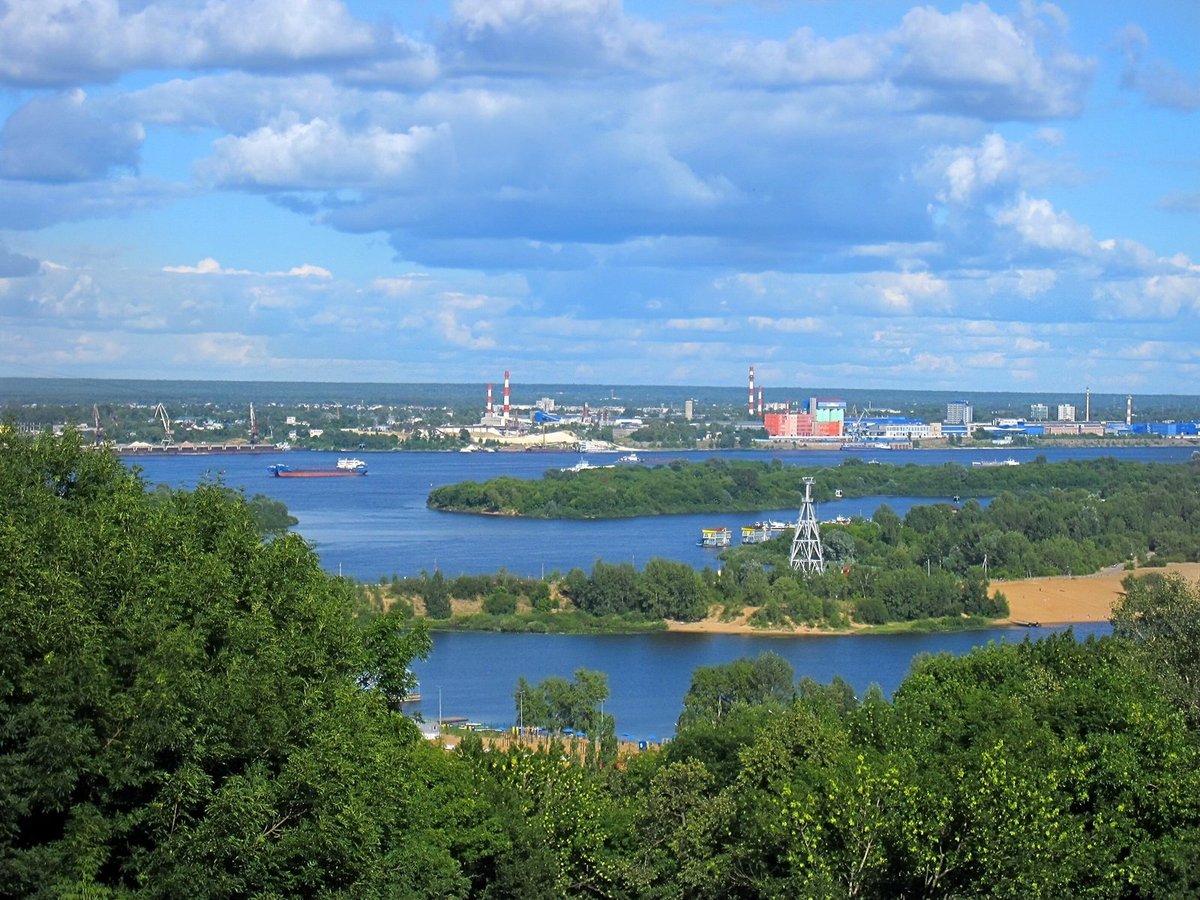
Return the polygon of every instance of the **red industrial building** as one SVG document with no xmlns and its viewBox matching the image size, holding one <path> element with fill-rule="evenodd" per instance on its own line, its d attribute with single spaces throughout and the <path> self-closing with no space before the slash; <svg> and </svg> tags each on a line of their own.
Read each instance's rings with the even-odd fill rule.
<svg viewBox="0 0 1200 900">
<path fill-rule="evenodd" d="M 769 412 L 764 414 L 764 427 L 770 437 L 774 438 L 841 437 L 843 433 L 843 423 L 841 419 L 820 422 L 815 414 L 800 412 Z"/>
<path fill-rule="evenodd" d="M 812 397 L 807 401 L 807 412 L 791 411 L 786 404 L 772 404 L 773 410 L 768 412 L 764 405 L 762 389 L 756 387 L 754 366 L 750 366 L 746 414 L 751 418 L 761 417 L 766 431 L 771 438 L 839 438 L 844 436 L 846 402 L 840 399 Z"/>
</svg>

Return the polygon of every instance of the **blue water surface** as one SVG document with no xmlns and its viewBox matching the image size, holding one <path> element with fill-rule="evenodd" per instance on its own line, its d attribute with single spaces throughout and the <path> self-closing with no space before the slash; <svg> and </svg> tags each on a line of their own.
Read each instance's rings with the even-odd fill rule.
<svg viewBox="0 0 1200 900">
<path fill-rule="evenodd" d="M 796 510 L 764 510 L 754 514 L 647 517 L 618 520 L 554 522 L 440 513 L 426 509 L 425 499 L 433 486 L 505 475 L 538 479 L 546 469 L 570 467 L 580 457 L 565 453 L 393 453 L 364 455 L 371 471 L 363 478 L 279 479 L 268 476 L 267 465 L 284 460 L 297 467 L 333 467 L 339 454 L 295 452 L 284 454 L 137 457 L 127 459 L 149 483 L 189 489 L 205 479 L 282 500 L 300 520 L 296 530 L 314 545 L 325 568 L 367 581 L 439 569 L 449 575 L 506 570 L 528 576 L 590 566 L 598 559 L 642 565 L 655 555 L 699 566 L 718 565 L 715 553 L 694 546 L 699 527 L 722 523 L 734 529 L 757 518 L 794 518 Z M 669 633 L 600 636 L 443 633 L 435 635 L 431 658 L 415 666 L 424 699 L 413 710 L 431 719 L 442 713 L 502 727 L 518 720 L 513 694 L 519 676 L 534 683 L 550 675 L 570 678 L 577 667 L 607 672 L 612 693 L 605 710 L 615 715 L 618 732 L 637 739 L 670 737 L 694 669 L 772 650 L 789 660 L 797 674 L 825 682 L 840 674 L 861 694 L 873 682 L 890 694 L 900 684 L 915 655 L 928 652 L 962 653 L 991 641 L 1040 637 L 1052 629 L 1000 629 L 952 634 L 782 637 Z M 1026 463 L 1040 453 L 1052 461 L 1106 457 L 1166 463 L 1186 462 L 1192 449 L 1184 448 L 1074 448 L 1002 451 Z M 892 451 L 880 454 L 882 463 L 938 465 L 997 458 L 995 450 L 971 451 Z M 721 452 L 723 458 L 781 459 L 786 465 L 833 466 L 847 458 L 837 451 Z M 884 501 L 902 515 L 918 499 L 879 497 L 822 503 L 818 516 L 869 515 Z M 640 453 L 648 463 L 705 458 L 713 453 Z M 1078 636 L 1108 633 L 1107 623 L 1074 627 Z M 595 454 L 590 461 L 601 465 L 613 458 Z"/>
<path fill-rule="evenodd" d="M 694 669 L 754 656 L 769 650 L 782 656 L 793 665 L 797 679 L 807 676 L 825 684 L 840 674 L 861 696 L 871 683 L 878 684 L 889 697 L 900 684 L 917 654 L 942 652 L 960 654 L 993 641 L 1017 641 L 1041 637 L 1062 628 L 1002 628 L 943 634 L 777 636 L 662 633 L 631 635 L 534 635 L 467 632 L 435 634 L 433 654 L 413 668 L 420 680 L 422 700 L 414 709 L 433 721 L 441 714 L 504 728 L 517 722 L 518 710 L 514 695 L 519 676 L 533 684 L 551 675 L 570 679 L 578 667 L 607 673 L 611 693 L 604 710 L 615 717 L 618 732 L 639 740 L 670 737 L 673 732 Z M 1108 622 L 1072 626 L 1077 638 L 1110 633 Z"/>
<path fill-rule="evenodd" d="M 368 581 L 440 570 L 449 577 L 506 570 L 530 578 L 578 567 L 589 570 L 597 560 L 632 563 L 640 569 L 653 556 L 684 562 L 697 568 L 720 566 L 716 551 L 695 546 L 701 527 L 728 526 L 737 536 L 739 527 L 760 519 L 795 520 L 796 509 L 769 509 L 748 513 L 659 516 L 615 520 L 551 521 L 437 512 L 424 505 L 431 488 L 467 480 L 482 481 L 495 477 L 540 478 L 546 470 L 566 468 L 579 460 L 578 454 L 555 452 L 444 453 L 400 452 L 359 455 L 369 463 L 369 474 L 361 478 L 278 479 L 267 474 L 268 464 L 285 461 L 296 467 L 333 467 L 339 454 L 293 451 L 278 454 L 189 456 L 157 455 L 126 458 L 151 483 L 190 488 L 205 478 L 281 500 L 300 521 L 294 530 L 311 542 L 326 570 Z M 1058 448 L 1042 450 L 1004 449 L 1000 458 L 995 450 L 928 450 L 879 452 L 880 463 L 935 465 L 1011 457 L 1027 462 L 1041 454 L 1051 461 L 1112 456 L 1128 460 L 1178 463 L 1190 458 L 1191 447 L 1171 448 Z M 838 466 L 849 454 L 838 451 L 720 451 L 722 458 L 764 460 L 779 458 L 786 466 Z M 872 514 L 884 502 L 903 516 L 912 505 L 934 501 L 900 497 L 875 497 L 833 501 L 819 505 L 819 518 Z M 669 451 L 654 453 L 638 451 L 647 464 L 703 459 L 719 453 Z M 594 464 L 613 463 L 615 455 L 595 454 L 588 458 Z"/>
</svg>

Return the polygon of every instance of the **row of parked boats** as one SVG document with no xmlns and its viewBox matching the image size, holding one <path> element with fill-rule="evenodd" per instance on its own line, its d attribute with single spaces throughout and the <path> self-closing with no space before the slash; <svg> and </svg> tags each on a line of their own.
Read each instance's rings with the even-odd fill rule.
<svg viewBox="0 0 1200 900">
<path fill-rule="evenodd" d="M 795 527 L 795 523 L 770 520 L 757 522 L 741 527 L 741 544 L 760 544 Z M 702 547 L 727 547 L 731 545 L 733 533 L 730 528 L 723 526 L 702 529 L 697 544 Z"/>
<path fill-rule="evenodd" d="M 798 523 L 773 520 L 765 520 L 741 527 L 741 544 L 760 544 L 784 533 L 795 530 Z M 733 530 L 724 526 L 702 528 L 697 543 L 698 547 L 719 548 L 732 546 Z M 821 524 L 831 524 L 846 525 L 852 521 L 849 516 L 840 516 Z"/>
</svg>

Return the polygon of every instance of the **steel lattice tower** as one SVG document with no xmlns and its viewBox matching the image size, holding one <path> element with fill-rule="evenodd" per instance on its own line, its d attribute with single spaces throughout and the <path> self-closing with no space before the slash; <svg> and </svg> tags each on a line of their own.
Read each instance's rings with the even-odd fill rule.
<svg viewBox="0 0 1200 900">
<path fill-rule="evenodd" d="M 804 477 L 805 495 L 796 526 L 789 558 L 791 569 L 807 573 L 824 573 L 825 565 L 819 527 L 816 517 L 814 504 L 811 495 L 811 491 L 814 481 L 814 477 Z"/>
</svg>

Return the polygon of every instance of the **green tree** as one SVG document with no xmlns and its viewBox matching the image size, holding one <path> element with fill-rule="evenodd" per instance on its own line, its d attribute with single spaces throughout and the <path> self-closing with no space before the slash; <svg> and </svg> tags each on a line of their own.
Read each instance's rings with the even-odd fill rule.
<svg viewBox="0 0 1200 900">
<path fill-rule="evenodd" d="M 740 705 L 783 704 L 790 702 L 794 694 L 792 667 L 782 656 L 768 651 L 753 659 L 741 659 L 725 665 L 698 668 L 694 671 L 678 723 L 678 728 L 685 728 L 697 722 L 706 721 L 718 722 Z"/>
<path fill-rule="evenodd" d="M 291 527 L 297 524 L 299 520 L 288 512 L 287 506 L 281 501 L 273 499 L 261 494 L 256 494 L 247 501 L 248 508 L 258 530 L 264 537 L 274 537 L 283 534 Z"/>
<path fill-rule="evenodd" d="M 243 499 L 215 485 L 154 497 L 114 456 L 82 447 L 78 437 L 28 439 L 0 428 L 0 781 L 0 894 L 12 896 L 261 895 L 465 893 L 469 883 L 456 856 L 491 852 L 478 824 L 488 818 L 439 753 L 425 749 L 411 723 L 388 708 L 408 688 L 407 665 L 429 645 L 386 616 L 364 629 L 352 619 L 352 585 L 327 575 L 306 543 L 290 534 L 265 543 Z"/>
<path fill-rule="evenodd" d="M 452 613 L 450 591 L 440 570 L 435 572 L 432 576 L 425 577 L 422 590 L 426 613 L 430 618 L 441 619 L 449 619 Z"/>
<path fill-rule="evenodd" d="M 515 614 L 517 606 L 517 598 L 503 586 L 497 586 L 483 599 L 482 610 L 487 614 L 500 616 Z"/>
<path fill-rule="evenodd" d="M 1124 592 L 1112 610 L 1113 633 L 1138 644 L 1151 660 L 1153 668 L 1167 683 L 1173 697 L 1186 712 L 1192 722 L 1200 726 L 1200 583 L 1190 585 L 1182 576 L 1175 574 L 1150 573 L 1142 576 L 1129 575 L 1122 582 Z"/>
<path fill-rule="evenodd" d="M 525 726 L 543 728 L 553 733 L 560 734 L 567 730 L 598 734 L 611 724 L 611 717 L 602 715 L 601 706 L 610 694 L 605 673 L 580 668 L 575 671 L 573 682 L 553 675 L 532 686 L 523 677 L 519 679 L 514 694 L 514 710 Z"/>
</svg>

